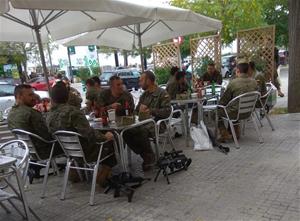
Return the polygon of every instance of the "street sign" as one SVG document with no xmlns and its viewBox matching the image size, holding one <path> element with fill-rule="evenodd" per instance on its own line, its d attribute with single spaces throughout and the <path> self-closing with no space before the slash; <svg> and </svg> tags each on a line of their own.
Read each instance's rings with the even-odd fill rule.
<svg viewBox="0 0 300 221">
<path fill-rule="evenodd" d="M 93 45 L 89 45 L 88 48 L 90 52 L 93 52 L 95 50 L 95 46 Z"/>
<path fill-rule="evenodd" d="M 76 46 L 69 46 L 68 49 L 69 54 L 71 55 L 76 54 L 75 47 Z"/>
</svg>

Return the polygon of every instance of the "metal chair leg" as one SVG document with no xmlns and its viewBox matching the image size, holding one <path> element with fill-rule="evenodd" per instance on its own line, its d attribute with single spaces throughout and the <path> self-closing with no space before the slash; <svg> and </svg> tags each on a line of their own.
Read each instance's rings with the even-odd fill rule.
<svg viewBox="0 0 300 221">
<path fill-rule="evenodd" d="M 5 210 L 7 214 L 10 214 L 11 213 L 9 209 L 1 202 L 0 201 L 0 206 Z"/>
<path fill-rule="evenodd" d="M 47 182 L 49 173 L 49 170 L 51 162 L 52 161 L 48 160 L 46 165 L 44 177 L 43 182 L 43 187 L 42 191 L 41 198 L 44 198 L 45 196 Z"/>
<path fill-rule="evenodd" d="M 229 120 L 228 122 L 229 122 L 230 127 L 233 137 L 235 143 L 236 149 L 239 149 L 240 148 L 239 143 L 237 139 L 236 135 L 232 121 Z"/>
<path fill-rule="evenodd" d="M 69 174 L 71 163 L 70 159 L 68 159 L 67 161 L 64 177 L 63 188 L 61 194 L 61 198 L 59 199 L 64 200 L 65 198 L 65 194 L 68 181 Z"/>
<path fill-rule="evenodd" d="M 259 121 L 261 127 L 263 127 L 263 125 L 261 119 L 256 110 L 254 110 L 254 112 L 258 121 Z"/>
<path fill-rule="evenodd" d="M 29 209 L 26 195 L 25 194 L 24 187 L 24 183 L 21 181 L 23 181 L 20 174 L 18 170 L 15 171 L 16 174 L 16 178 L 18 185 L 20 193 L 20 197 L 23 204 L 25 215 L 27 218 L 28 220 L 29 216 Z"/>
<path fill-rule="evenodd" d="M 263 139 L 260 133 L 256 120 L 254 116 L 252 114 L 252 119 L 254 126 L 256 132 L 259 139 L 259 142 L 262 143 L 263 143 Z"/>
<path fill-rule="evenodd" d="M 265 116 L 273 132 L 274 130 L 275 132 L 275 129 L 267 113 L 266 112 Z"/>
<path fill-rule="evenodd" d="M 94 201 L 95 193 L 96 182 L 98 170 L 98 166 L 97 164 L 94 168 L 93 175 L 92 183 L 91 192 L 89 204 L 92 206 L 94 205 Z"/>
</svg>

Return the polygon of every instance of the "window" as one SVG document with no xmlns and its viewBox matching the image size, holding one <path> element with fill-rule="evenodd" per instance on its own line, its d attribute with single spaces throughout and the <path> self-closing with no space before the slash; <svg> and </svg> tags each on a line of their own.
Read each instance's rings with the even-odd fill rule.
<svg viewBox="0 0 300 221">
<path fill-rule="evenodd" d="M 15 86 L 7 84 L 3 84 L 1 85 L 0 83 L 0 97 L 9 96 L 13 96 L 14 94 L 14 90 Z"/>
</svg>

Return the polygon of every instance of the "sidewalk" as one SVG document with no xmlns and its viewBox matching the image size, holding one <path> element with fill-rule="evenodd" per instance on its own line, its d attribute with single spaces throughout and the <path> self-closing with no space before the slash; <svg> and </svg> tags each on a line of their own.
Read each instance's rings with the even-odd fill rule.
<svg viewBox="0 0 300 221">
<path fill-rule="evenodd" d="M 88 205 L 90 186 L 85 184 L 74 184 L 68 186 L 66 200 L 62 201 L 59 199 L 62 182 L 62 173 L 58 178 L 50 175 L 47 196 L 43 201 L 40 197 L 42 179 L 29 186 L 27 193 L 31 207 L 35 210 L 42 220 L 48 220 L 63 221 L 74 220 L 118 221 L 122 220 L 135 221 L 219 221 L 223 220 L 234 221 L 244 220 L 263 221 L 271 220 L 294 221 L 299 220 L 300 214 L 300 164 L 299 159 L 300 137 L 300 114 L 271 115 L 276 129 L 273 133 L 267 123 L 261 130 L 265 142 L 260 145 L 257 141 L 252 125 L 246 128 L 246 135 L 240 139 L 241 149 L 236 150 L 231 143 L 231 152 L 227 156 L 219 152 L 214 151 L 196 152 L 190 147 L 184 147 L 184 138 L 175 141 L 177 148 L 184 150 L 185 154 L 191 157 L 193 161 L 188 171 L 175 174 L 170 176 L 171 185 L 168 185 L 163 177 L 159 177 L 157 184 L 152 181 L 145 184 L 135 192 L 132 203 L 128 203 L 125 197 L 113 198 L 112 193 L 106 195 L 98 191 L 96 198 L 96 205 L 92 207 Z M 21 220 L 16 212 L 8 215 L 0 208 L 0 221 Z M 145 176 L 153 178 L 154 172 Z"/>
</svg>

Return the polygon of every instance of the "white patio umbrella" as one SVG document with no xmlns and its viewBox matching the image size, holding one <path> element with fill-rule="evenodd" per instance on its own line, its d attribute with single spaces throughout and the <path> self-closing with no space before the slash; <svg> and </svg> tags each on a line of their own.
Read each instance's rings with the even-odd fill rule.
<svg viewBox="0 0 300 221">
<path fill-rule="evenodd" d="M 129 50 L 136 48 L 140 49 L 141 59 L 141 65 L 143 62 L 142 51 L 142 47 L 151 45 L 158 42 L 180 36 L 183 36 L 188 34 L 220 30 L 223 26 L 219 20 L 214 19 L 195 13 L 190 10 L 183 9 L 170 6 L 163 5 L 159 6 L 147 6 L 156 10 L 155 16 L 146 17 L 152 19 L 149 21 L 136 22 L 135 24 L 118 27 L 103 29 L 83 34 L 63 44 L 69 46 L 99 45 Z"/>
<path fill-rule="evenodd" d="M 42 42 L 48 41 L 48 34 L 50 33 L 53 40 L 69 37 L 85 32 L 125 25 L 133 24 L 137 22 L 148 21 L 147 16 L 153 16 L 153 11 L 143 6 L 120 0 L 58 0 L 0 0 L 0 41 L 31 42 L 35 42 L 38 44 L 45 78 L 49 89 L 49 84 L 45 59 L 43 51 Z"/>
</svg>

